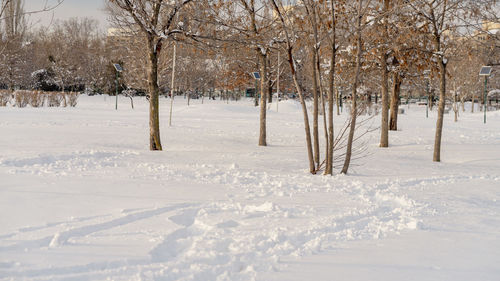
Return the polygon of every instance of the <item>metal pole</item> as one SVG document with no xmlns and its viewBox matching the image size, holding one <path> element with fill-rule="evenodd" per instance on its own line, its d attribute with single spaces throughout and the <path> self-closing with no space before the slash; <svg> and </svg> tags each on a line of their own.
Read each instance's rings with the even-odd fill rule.
<svg viewBox="0 0 500 281">
<path fill-rule="evenodd" d="M 278 111 L 279 98 L 280 90 L 280 53 L 278 49 L 278 59 L 277 76 L 277 98 L 276 105 L 277 113 Z"/>
<path fill-rule="evenodd" d="M 118 94 L 119 87 L 118 85 L 119 73 L 120 72 L 116 71 L 116 91 L 115 106 L 115 110 L 117 110 Z"/>
<path fill-rule="evenodd" d="M 427 93 L 426 100 L 426 118 L 428 118 L 429 101 L 430 83 L 430 78 L 426 79 L 426 95 Z"/>
<path fill-rule="evenodd" d="M 258 79 L 255 79 L 255 85 L 254 100 L 254 104 L 257 108 L 258 104 L 259 106 L 257 90 L 258 86 Z"/>
<path fill-rule="evenodd" d="M 169 126 L 172 126 L 172 113 L 173 109 L 174 93 L 175 72 L 176 64 L 176 48 L 177 44 L 175 43 L 174 42 L 173 57 L 172 67 L 171 86 L 171 100 L 169 116 Z"/>
<path fill-rule="evenodd" d="M 427 101 L 426 102 L 426 118 L 428 118 L 428 113 L 429 103 L 429 99 L 430 98 L 426 97 Z"/>
<path fill-rule="evenodd" d="M 486 119 L 487 103 L 487 86 L 488 76 L 485 76 L 485 80 L 484 97 L 484 124 L 486 124 Z"/>
</svg>

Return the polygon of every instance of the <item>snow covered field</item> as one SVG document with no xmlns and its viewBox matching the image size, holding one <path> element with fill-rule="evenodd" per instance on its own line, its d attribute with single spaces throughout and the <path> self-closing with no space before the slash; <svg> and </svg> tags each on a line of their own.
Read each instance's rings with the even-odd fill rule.
<svg viewBox="0 0 500 281">
<path fill-rule="evenodd" d="M 425 119 L 425 107 L 411 106 L 399 119 L 400 131 L 390 133 L 390 149 L 378 149 L 378 130 L 367 136 L 369 154 L 355 162 L 349 175 L 329 177 L 308 175 L 300 106 L 292 101 L 281 103 L 278 114 L 273 104 L 268 116 L 268 147 L 258 147 L 258 110 L 248 101 L 226 104 L 219 101 L 193 100 L 189 108 L 181 98 L 176 101 L 172 128 L 168 126 L 168 99 L 162 99 L 161 126 L 163 152 L 149 152 L 147 100 L 135 99 L 136 110 L 130 110 L 129 101 L 120 97 L 119 111 L 114 111 L 114 98 L 102 96 L 81 96 L 77 108 L 0 108 L 0 279 L 5 280 L 377 280 L 500 280 L 500 112 L 488 112 L 488 124 L 482 124 L 482 113 L 463 113 L 458 123 L 453 123 L 453 114 L 445 115 L 442 163 L 432 163 L 433 142 L 436 111 Z M 373 126 L 378 127 L 379 119 L 373 118 Z M 345 117 L 337 117 L 336 122 L 340 125 Z"/>
</svg>

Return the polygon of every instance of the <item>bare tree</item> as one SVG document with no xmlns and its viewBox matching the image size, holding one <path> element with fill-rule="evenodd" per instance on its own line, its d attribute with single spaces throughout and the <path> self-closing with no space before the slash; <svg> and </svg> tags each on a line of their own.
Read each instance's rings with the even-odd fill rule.
<svg viewBox="0 0 500 281">
<path fill-rule="evenodd" d="M 177 0 L 173 1 L 153 0 L 110 0 L 108 6 L 111 13 L 117 26 L 131 30 L 135 30 L 139 29 L 145 38 L 147 43 L 145 47 L 148 51 L 148 63 L 149 67 L 148 76 L 148 91 L 150 103 L 149 113 L 150 137 L 150 150 L 162 150 L 160 138 L 159 115 L 159 95 L 158 72 L 158 58 L 165 40 L 172 40 L 174 35 L 182 32 L 182 24 L 176 24 L 175 17 L 186 5 L 190 4 L 194 0 Z"/>
<path fill-rule="evenodd" d="M 441 145 L 443 126 L 443 119 L 446 99 L 447 69 L 448 61 L 451 56 L 453 50 L 452 46 L 456 42 L 452 40 L 452 36 L 460 28 L 466 27 L 469 23 L 467 19 L 474 15 L 478 11 L 469 9 L 470 5 L 477 4 L 475 1 L 461 0 L 415 0 L 408 3 L 418 16 L 419 24 L 421 33 L 425 35 L 424 39 L 430 41 L 432 47 L 427 50 L 423 50 L 431 53 L 430 64 L 436 66 L 434 69 L 439 75 L 439 95 L 438 116 L 436 125 L 433 161 L 437 162 L 441 162 Z M 488 1 L 480 1 L 483 6 Z"/>
<path fill-rule="evenodd" d="M 290 20 L 285 18 L 286 12 L 281 2 L 276 2 L 276 0 L 271 0 L 274 10 L 281 23 L 281 30 L 285 36 L 286 46 L 286 50 L 288 58 L 288 61 L 295 88 L 299 96 L 300 101 L 302 109 L 304 121 L 304 125 L 306 141 L 306 147 L 308 155 L 309 165 L 309 172 L 313 174 L 317 173 L 313 153 L 310 127 L 309 122 L 309 118 L 306 104 L 303 92 L 302 91 L 302 86 L 300 85 L 296 67 L 296 63 L 293 52 L 294 42 L 296 36 L 292 36 L 293 31 L 290 27 Z"/>
<path fill-rule="evenodd" d="M 355 70 L 354 79 L 352 87 L 351 106 L 351 120 L 350 122 L 348 139 L 344 164 L 341 173 L 347 174 L 349 167 L 352 155 L 352 147 L 354 139 L 354 135 L 355 131 L 358 112 L 357 105 L 357 93 L 361 72 L 362 63 L 363 45 L 363 30 L 364 26 L 363 21 L 364 16 L 370 1 L 358 0 L 358 3 L 356 11 L 356 24 L 355 28 L 356 46 L 356 63 Z M 362 5 L 365 4 L 366 6 Z"/>
</svg>

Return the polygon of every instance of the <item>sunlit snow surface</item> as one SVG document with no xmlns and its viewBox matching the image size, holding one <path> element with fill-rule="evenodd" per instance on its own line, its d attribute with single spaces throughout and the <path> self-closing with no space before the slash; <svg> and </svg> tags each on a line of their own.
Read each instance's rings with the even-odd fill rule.
<svg viewBox="0 0 500 281">
<path fill-rule="evenodd" d="M 364 136 L 368 149 L 354 162 L 349 175 L 328 177 L 308 175 L 303 124 L 299 105 L 292 101 L 280 102 L 278 113 L 274 103 L 268 111 L 268 147 L 258 147 L 258 108 L 253 107 L 251 101 L 229 102 L 192 100 L 189 108 L 183 98 L 176 99 L 172 127 L 168 127 L 168 99 L 161 98 L 161 130 L 164 152 L 149 152 L 148 147 L 148 115 L 146 99 L 135 98 L 135 111 L 130 108 L 129 100 L 120 97 L 119 111 L 114 111 L 114 98 L 102 96 L 81 96 L 77 108 L 0 108 L 0 279 L 10 280 L 500 280 L 500 112 L 488 112 L 488 124 L 482 124 L 482 113 L 462 112 L 458 123 L 454 123 L 452 111 L 445 118 L 441 164 L 431 162 L 436 111 L 425 118 L 425 107 L 412 105 L 399 118 L 400 131 L 390 133 L 390 149 L 378 148 L 378 129 Z M 376 116 L 360 131 L 377 128 L 380 120 Z M 337 130 L 344 122 L 347 114 L 336 118 Z"/>
</svg>

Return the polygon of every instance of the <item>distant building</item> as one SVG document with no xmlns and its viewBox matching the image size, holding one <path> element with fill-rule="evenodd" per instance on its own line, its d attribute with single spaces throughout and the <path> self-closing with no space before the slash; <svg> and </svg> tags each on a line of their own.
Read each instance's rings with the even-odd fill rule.
<svg viewBox="0 0 500 281">
<path fill-rule="evenodd" d="M 500 23 L 490 22 L 484 22 L 480 31 L 476 32 L 474 38 L 478 40 L 478 41 L 485 42 L 489 41 L 493 39 L 498 39 L 500 35 Z"/>
</svg>

